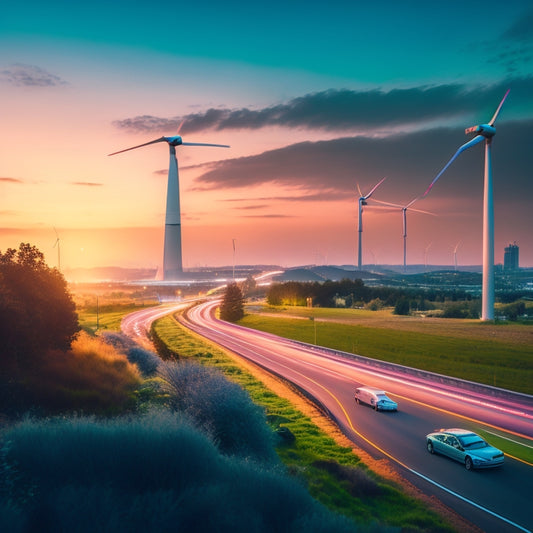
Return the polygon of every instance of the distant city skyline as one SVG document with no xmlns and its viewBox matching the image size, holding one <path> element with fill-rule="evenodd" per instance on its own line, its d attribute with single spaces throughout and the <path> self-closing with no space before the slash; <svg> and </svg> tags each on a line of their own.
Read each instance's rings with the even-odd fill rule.
<svg viewBox="0 0 533 533">
<path fill-rule="evenodd" d="M 39 247 L 52 267 L 61 261 L 61 269 L 106 266 L 149 268 L 162 267 L 168 147 L 157 144 L 116 159 L 106 154 L 161 136 L 175 135 L 181 122 L 184 141 L 229 144 L 231 149 L 177 148 L 180 172 L 184 268 L 238 264 L 274 264 L 287 267 L 305 264 L 357 265 L 358 188 L 368 192 L 383 176 L 387 178 L 372 198 L 403 206 L 422 193 L 459 146 L 468 140 L 463 129 L 488 119 L 508 88 L 510 93 L 498 121 L 493 150 L 495 222 L 495 264 L 503 264 L 505 247 L 514 242 L 520 247 L 520 267 L 533 267 L 533 183 L 530 133 L 533 123 L 533 6 L 527 0 L 454 2 L 434 6 L 421 1 L 366 3 L 271 2 L 264 4 L 202 2 L 202 6 L 93 1 L 90 5 L 28 2 L 4 7 L 0 25 L 0 136 L 0 251 L 27 241 Z M 482 261 L 483 146 L 476 146 L 461 155 L 415 207 L 436 216 L 410 211 L 407 264 L 477 265 Z M 362 264 L 403 264 L 402 212 L 369 202 L 364 209 Z"/>
</svg>

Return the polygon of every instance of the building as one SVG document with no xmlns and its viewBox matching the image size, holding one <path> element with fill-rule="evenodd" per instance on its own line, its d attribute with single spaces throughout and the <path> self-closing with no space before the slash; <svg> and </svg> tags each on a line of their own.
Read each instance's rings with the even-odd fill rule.
<svg viewBox="0 0 533 533">
<path fill-rule="evenodd" d="M 518 244 L 514 243 L 504 248 L 504 270 L 517 270 L 519 267 L 519 249 Z"/>
</svg>

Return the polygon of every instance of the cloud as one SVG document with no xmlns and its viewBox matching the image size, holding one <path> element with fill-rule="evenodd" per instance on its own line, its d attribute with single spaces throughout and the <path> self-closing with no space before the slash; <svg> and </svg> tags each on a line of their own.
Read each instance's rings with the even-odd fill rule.
<svg viewBox="0 0 533 533">
<path fill-rule="evenodd" d="M 493 55 L 488 62 L 499 64 L 505 67 L 506 71 L 510 74 L 514 74 L 528 68 L 533 62 L 533 10 L 529 10 L 521 15 L 514 23 L 510 25 L 496 41 L 487 44 L 493 51 Z"/>
<path fill-rule="evenodd" d="M 14 64 L 8 68 L 0 71 L 0 80 L 16 86 L 41 87 L 48 87 L 68 85 L 68 83 L 56 75 L 50 73 L 40 67 L 34 65 Z"/>
<path fill-rule="evenodd" d="M 391 201 L 403 203 L 424 192 L 429 184 L 459 147 L 467 140 L 461 130 L 445 128 L 435 128 L 429 131 L 398 134 L 383 138 L 349 137 L 317 142 L 302 142 L 256 155 L 225 160 L 206 165 L 207 170 L 194 180 L 197 187 L 206 189 L 259 187 L 265 185 L 279 185 L 285 196 L 287 188 L 294 190 L 294 201 L 314 201 L 321 196 L 324 200 L 355 193 L 357 184 L 364 188 L 371 186 L 384 176 L 388 178 L 381 191 Z M 533 194 L 533 184 L 530 178 L 533 156 L 529 146 L 529 133 L 533 127 L 533 120 L 507 122 L 498 127 L 498 134 L 493 142 L 493 166 L 495 178 L 495 192 L 505 191 L 506 196 L 518 198 Z M 462 195 L 475 197 L 479 195 L 483 173 L 483 148 L 481 144 L 462 153 L 434 187 L 431 196 L 443 189 L 450 195 L 454 194 L 450 186 L 458 188 Z M 259 196 L 254 201 L 263 201 L 265 197 Z"/>
<path fill-rule="evenodd" d="M 331 89 L 294 98 L 286 103 L 255 110 L 247 108 L 235 109 L 212 109 L 179 117 L 163 118 L 145 115 L 113 122 L 117 128 L 143 133 L 169 131 L 176 131 L 178 125 L 183 121 L 183 134 L 213 129 L 218 130 L 252 130 L 272 126 L 340 131 L 378 130 L 402 127 L 411 129 L 415 126 L 425 126 L 436 121 L 449 121 L 454 118 L 472 116 L 499 101 L 509 85 L 508 81 L 504 83 L 478 87 L 469 87 L 459 84 L 424 86 L 386 91 L 376 89 L 364 91 L 345 89 Z M 513 80 L 513 84 L 527 85 L 530 95 L 533 90 L 533 78 Z"/>
<path fill-rule="evenodd" d="M 25 183 L 21 180 L 16 178 L 4 177 L 0 177 L 0 183 L 15 183 L 20 184 Z"/>
<path fill-rule="evenodd" d="M 71 184 L 76 186 L 93 187 L 99 187 L 103 186 L 103 183 L 91 182 L 71 182 Z"/>
</svg>

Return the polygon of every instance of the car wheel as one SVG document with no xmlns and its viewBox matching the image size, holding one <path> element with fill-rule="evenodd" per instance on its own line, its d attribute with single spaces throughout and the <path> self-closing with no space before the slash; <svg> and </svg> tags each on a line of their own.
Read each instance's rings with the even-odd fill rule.
<svg viewBox="0 0 533 533">
<path fill-rule="evenodd" d="M 434 450 L 432 442 L 428 440 L 427 443 L 427 449 L 429 453 L 433 454 L 434 452 Z"/>
<path fill-rule="evenodd" d="M 359 398 L 355 398 L 356 403 L 359 404 L 360 403 Z"/>
<path fill-rule="evenodd" d="M 473 468 L 473 463 L 471 458 L 467 456 L 465 459 L 465 466 L 466 470 L 472 470 Z"/>
<path fill-rule="evenodd" d="M 379 409 L 377 403 L 374 407 L 374 409 L 376 412 L 380 410 Z"/>
</svg>

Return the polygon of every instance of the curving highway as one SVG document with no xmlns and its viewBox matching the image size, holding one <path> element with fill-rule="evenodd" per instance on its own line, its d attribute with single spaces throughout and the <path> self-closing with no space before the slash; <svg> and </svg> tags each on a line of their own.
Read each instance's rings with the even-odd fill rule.
<svg viewBox="0 0 533 533">
<path fill-rule="evenodd" d="M 348 437 L 358 446 L 379 457 L 386 456 L 400 469 L 402 474 L 425 493 L 434 495 L 455 511 L 487 532 L 507 533 L 533 530 L 533 511 L 531 505 L 533 490 L 533 466 L 507 456 L 503 467 L 484 471 L 468 471 L 461 465 L 441 456 L 430 455 L 425 449 L 425 435 L 439 427 L 464 427 L 474 431 L 482 429 L 529 447 L 533 447 L 533 397 L 525 395 L 496 396 L 436 382 L 394 369 L 379 369 L 352 359 L 346 354 L 293 341 L 218 320 L 213 314 L 219 302 L 213 301 L 194 307 L 179 319 L 185 326 L 237 354 L 290 381 L 311 396 L 327 410 Z M 354 403 L 353 390 L 359 383 L 384 388 L 399 405 L 397 413 L 376 413 L 373 409 Z"/>
</svg>

